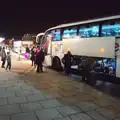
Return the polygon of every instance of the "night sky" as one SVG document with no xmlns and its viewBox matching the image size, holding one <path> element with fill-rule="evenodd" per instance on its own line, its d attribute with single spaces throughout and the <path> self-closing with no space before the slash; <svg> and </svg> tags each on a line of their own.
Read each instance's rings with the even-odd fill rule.
<svg viewBox="0 0 120 120">
<path fill-rule="evenodd" d="M 120 9 L 119 4 L 117 6 L 117 3 L 108 3 L 107 2 L 103 4 L 98 2 L 96 4 L 91 2 L 91 3 L 86 2 L 84 3 L 79 1 L 78 3 L 76 2 L 73 3 L 74 0 L 72 2 L 68 1 L 69 3 L 61 1 L 61 3 L 58 1 L 49 2 L 40 0 L 39 2 L 32 2 L 28 1 L 24 2 L 12 1 L 9 0 L 9 2 L 5 2 L 1 4 L 0 5 L 0 35 L 3 36 L 10 36 L 8 37 L 17 36 L 22 36 L 26 33 L 36 33 L 43 32 L 47 29 L 51 27 L 53 27 L 59 24 L 63 24 L 64 23 L 77 21 L 106 16 L 119 14 L 120 13 Z M 114 8 L 113 5 L 114 4 Z M 107 4 L 107 8 L 106 6 Z"/>
</svg>

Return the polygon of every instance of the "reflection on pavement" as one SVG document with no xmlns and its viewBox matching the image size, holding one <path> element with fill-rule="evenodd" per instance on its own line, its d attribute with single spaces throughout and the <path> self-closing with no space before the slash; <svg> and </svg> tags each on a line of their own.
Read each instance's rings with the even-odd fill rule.
<svg viewBox="0 0 120 120">
<path fill-rule="evenodd" d="M 120 97 L 120 92 L 117 91 L 120 91 L 120 84 L 113 84 L 108 82 L 104 82 L 100 81 L 100 84 L 96 85 L 96 89 L 105 93 L 112 96 L 119 97 Z"/>
<path fill-rule="evenodd" d="M 16 71 L 12 72 L 7 72 L 2 69 L 0 69 L 3 72 L 0 72 L 0 120 L 34 120 L 89 120 L 119 120 L 120 118 L 120 99 L 112 96 L 109 94 L 104 94 L 101 89 L 101 91 L 80 81 L 80 78 L 75 78 L 69 77 L 48 69 L 43 73 L 37 74 L 32 69 L 26 73 L 26 75 L 22 74 L 21 73 Z M 105 93 L 110 93 L 110 91 L 105 89 L 104 90 L 108 91 Z M 18 68 L 20 65 L 18 67 L 17 63 L 14 67 Z M 30 67 L 30 65 L 26 66 L 25 68 Z M 96 87 L 98 88 L 101 84 L 100 84 Z M 107 86 L 110 85 L 111 84 L 107 84 Z M 113 87 L 111 87 L 112 91 Z M 105 85 L 102 86 L 106 87 Z"/>
</svg>

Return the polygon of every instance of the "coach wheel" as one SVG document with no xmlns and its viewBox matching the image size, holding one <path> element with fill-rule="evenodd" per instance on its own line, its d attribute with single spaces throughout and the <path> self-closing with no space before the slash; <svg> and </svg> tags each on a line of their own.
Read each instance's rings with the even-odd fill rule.
<svg viewBox="0 0 120 120">
<path fill-rule="evenodd" d="M 59 71 L 61 70 L 61 63 L 59 58 L 58 57 L 54 57 L 53 60 L 52 64 L 52 68 Z"/>
</svg>

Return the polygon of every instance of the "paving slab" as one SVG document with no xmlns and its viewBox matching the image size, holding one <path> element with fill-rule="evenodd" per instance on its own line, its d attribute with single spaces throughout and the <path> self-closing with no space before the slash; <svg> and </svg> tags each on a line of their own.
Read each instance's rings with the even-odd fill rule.
<svg viewBox="0 0 120 120">
<path fill-rule="evenodd" d="M 46 100 L 46 98 L 42 95 L 38 94 L 34 94 L 36 95 L 27 96 L 28 101 L 31 101 L 29 102 L 33 101 L 37 101 Z"/>
<path fill-rule="evenodd" d="M 8 86 L 7 91 L 11 92 L 22 91 L 20 87 L 15 86 L 13 87 L 9 87 Z"/>
<path fill-rule="evenodd" d="M 38 110 L 43 109 L 43 108 L 39 102 L 28 102 L 30 103 L 25 103 L 20 105 L 21 108 L 23 112 L 28 112 L 34 110 Z"/>
<path fill-rule="evenodd" d="M 10 116 L 0 116 L 0 120 L 10 120 Z"/>
<path fill-rule="evenodd" d="M 34 94 L 30 91 L 26 90 L 24 91 L 18 91 L 14 92 L 16 93 L 16 96 L 27 96 L 32 95 Z"/>
<path fill-rule="evenodd" d="M 120 118 L 115 118 L 117 119 L 113 119 L 116 120 L 120 120 Z"/>
<path fill-rule="evenodd" d="M 0 80 L 0 85 L 2 85 L 6 82 L 4 80 Z"/>
<path fill-rule="evenodd" d="M 11 118 L 11 120 L 38 120 L 34 113 L 20 113 L 22 114 L 13 115 Z"/>
<path fill-rule="evenodd" d="M 108 120 L 108 119 L 99 113 L 95 111 L 90 111 L 86 113 L 94 119 L 97 120 Z"/>
<path fill-rule="evenodd" d="M 115 109 L 111 107 L 107 107 L 109 108 L 102 108 L 95 110 L 98 112 L 109 119 L 114 119 L 118 117 L 120 117 L 120 111 L 118 111 Z"/>
<path fill-rule="evenodd" d="M 72 120 L 80 120 L 82 119 L 78 119 L 80 118 L 75 115 L 71 115 L 70 118 Z"/>
<path fill-rule="evenodd" d="M 6 90 L 6 88 L 4 86 L 3 88 L 1 84 L 0 88 L 0 92 L 5 92 Z"/>
<path fill-rule="evenodd" d="M 8 97 L 15 96 L 15 92 L 4 91 L 0 91 L 0 98 L 4 98 Z"/>
<path fill-rule="evenodd" d="M 87 111 L 94 110 L 98 108 L 99 108 L 99 106 L 91 102 L 83 102 L 85 101 L 81 102 L 78 104 L 76 105 L 79 107 L 84 111 L 86 112 Z"/>
<path fill-rule="evenodd" d="M 76 115 L 80 120 L 93 120 L 91 117 L 84 113 L 81 113 Z M 102 120 L 102 119 L 101 118 L 101 120 Z"/>
<path fill-rule="evenodd" d="M 56 120 L 72 120 L 68 117 L 64 117 L 64 118 L 53 119 Z"/>
<path fill-rule="evenodd" d="M 5 88 L 5 89 L 9 87 L 12 87 L 14 85 L 10 84 L 2 84 L 4 85 L 0 85 L 0 88 Z"/>
<path fill-rule="evenodd" d="M 21 89 L 24 90 L 29 90 L 31 91 L 35 88 L 31 86 L 26 84 L 23 86 L 21 86 Z"/>
<path fill-rule="evenodd" d="M 62 118 L 62 115 L 54 108 L 50 108 L 52 109 L 46 109 L 38 111 L 35 112 L 37 116 L 39 119 L 40 120 L 52 120 L 58 118 Z"/>
<path fill-rule="evenodd" d="M 20 105 L 15 104 L 13 105 L 8 105 L 0 106 L 0 115 L 7 115 L 12 114 L 16 114 L 21 112 L 21 110 L 19 106 Z"/>
<path fill-rule="evenodd" d="M 0 98 L 0 105 L 6 105 L 7 103 L 7 99 L 5 98 Z"/>
<path fill-rule="evenodd" d="M 34 94 L 38 94 L 43 95 L 43 91 L 42 93 L 40 90 L 33 88 L 35 89 L 33 89 L 30 91 Z"/>
<path fill-rule="evenodd" d="M 57 107 L 58 111 L 64 116 L 75 114 L 83 111 L 79 108 L 75 106 L 70 105 L 68 106 Z"/>
<path fill-rule="evenodd" d="M 6 80 L 5 83 L 8 84 L 14 84 L 18 82 L 18 80 Z"/>
<path fill-rule="evenodd" d="M 15 97 L 17 96 L 13 97 L 8 97 L 8 100 L 9 104 L 22 103 L 28 102 L 27 101 L 26 97 L 21 96 L 19 97 Z"/>
<path fill-rule="evenodd" d="M 49 108 L 61 106 L 63 105 L 55 99 L 51 99 L 51 100 L 42 101 L 40 102 L 43 107 L 45 108 Z"/>
</svg>

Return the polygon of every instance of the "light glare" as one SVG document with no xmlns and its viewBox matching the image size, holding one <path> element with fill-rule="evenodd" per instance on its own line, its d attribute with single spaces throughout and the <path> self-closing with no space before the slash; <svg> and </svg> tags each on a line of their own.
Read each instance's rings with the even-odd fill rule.
<svg viewBox="0 0 120 120">
<path fill-rule="evenodd" d="M 1 37 L 0 38 L 0 42 L 4 41 L 6 39 Z"/>
</svg>

